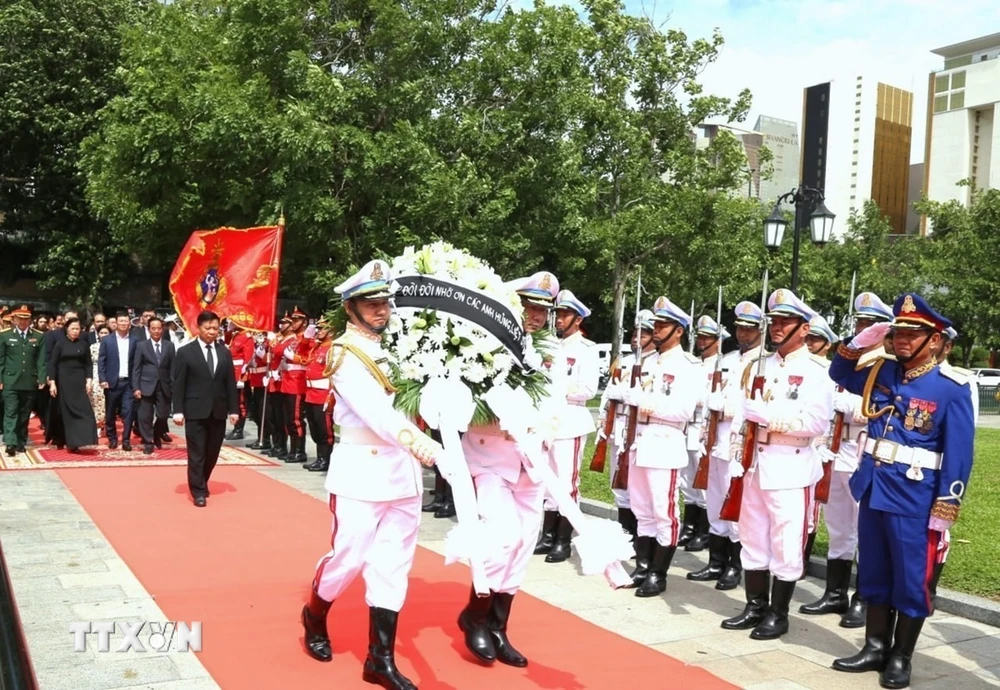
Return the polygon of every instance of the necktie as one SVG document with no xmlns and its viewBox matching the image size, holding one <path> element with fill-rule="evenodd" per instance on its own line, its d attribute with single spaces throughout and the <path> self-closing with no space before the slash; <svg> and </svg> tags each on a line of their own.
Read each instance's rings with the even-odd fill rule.
<svg viewBox="0 0 1000 690">
<path fill-rule="evenodd" d="M 208 364 L 211 373 L 214 377 L 215 367 L 214 359 L 211 345 L 206 345 Z"/>
<path fill-rule="evenodd" d="M 155 352 L 158 363 L 159 362 L 161 358 L 160 343 L 156 341 L 155 346 Z"/>
</svg>

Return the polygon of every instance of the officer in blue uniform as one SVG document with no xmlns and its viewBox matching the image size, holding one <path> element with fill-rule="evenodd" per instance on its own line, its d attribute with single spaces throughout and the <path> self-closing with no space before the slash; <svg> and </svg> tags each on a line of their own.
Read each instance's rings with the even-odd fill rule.
<svg viewBox="0 0 1000 690">
<path fill-rule="evenodd" d="M 849 486 L 859 504 L 858 589 L 868 605 L 865 646 L 856 656 L 835 660 L 832 668 L 847 672 L 880 671 L 880 685 L 885 688 L 909 687 L 912 655 L 925 619 L 933 613 L 933 584 L 940 541 L 957 518 L 972 468 L 975 426 L 969 385 L 963 376 L 938 366 L 937 355 L 944 345 L 943 333 L 952 324 L 918 295 L 909 292 L 898 298 L 893 307 L 894 321 L 871 326 L 840 347 L 829 371 L 831 378 L 850 392 L 861 395 L 864 413 L 869 422 L 862 458 Z M 890 333 L 896 360 L 880 359 L 867 369 L 855 370 L 861 352 L 884 339 Z M 899 619 L 892 625 L 892 609 Z"/>
</svg>

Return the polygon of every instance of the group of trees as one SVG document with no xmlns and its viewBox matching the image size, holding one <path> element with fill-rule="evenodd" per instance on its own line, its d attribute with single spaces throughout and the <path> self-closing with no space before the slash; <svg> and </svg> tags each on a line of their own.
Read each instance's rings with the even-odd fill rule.
<svg viewBox="0 0 1000 690">
<path fill-rule="evenodd" d="M 352 0 L 322 4 L 307 0 L 14 0 L 0 11 L 0 242 L 19 243 L 45 287 L 59 285 L 73 299 L 93 304 L 133 266 L 167 273 L 192 229 L 274 223 L 283 212 L 288 228 L 282 268 L 283 293 L 304 299 L 314 311 L 328 307 L 334 284 L 369 259 L 439 238 L 464 246 L 509 277 L 547 268 L 595 310 L 590 332 L 610 339 L 620 319 L 630 322 L 636 273 L 641 269 L 647 304 L 661 293 L 683 306 L 712 312 L 720 284 L 729 309 L 742 299 L 759 299 L 760 274 L 768 266 L 774 287 L 789 281 L 791 244 L 772 257 L 762 245 L 762 220 L 771 210 L 728 191 L 746 187 L 745 157 L 736 138 L 721 134 L 706 148 L 696 148 L 691 131 L 705 120 L 743 121 L 751 105 L 748 91 L 729 99 L 704 93 L 698 79 L 723 49 L 720 34 L 698 40 L 625 12 L 619 0 L 583 0 L 580 8 L 542 3 L 516 10 L 492 0 Z M 874 206 L 847 220 L 844 240 L 821 248 L 803 246 L 801 292 L 821 313 L 844 315 L 852 272 L 858 271 L 858 286 L 890 298 L 906 289 L 932 289 L 980 343 L 989 343 L 1000 316 L 986 319 L 980 303 L 999 282 L 989 274 L 958 287 L 973 261 L 988 263 L 992 240 L 983 228 L 1000 209 L 993 192 L 982 192 L 972 210 L 927 202 L 938 229 L 935 240 L 889 238 L 889 225 Z"/>
</svg>

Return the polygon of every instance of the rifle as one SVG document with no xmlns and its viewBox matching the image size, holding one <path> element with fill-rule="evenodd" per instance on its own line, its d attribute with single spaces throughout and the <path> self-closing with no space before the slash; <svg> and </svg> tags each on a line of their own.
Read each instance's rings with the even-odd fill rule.
<svg viewBox="0 0 1000 690">
<path fill-rule="evenodd" d="M 824 504 L 828 503 L 830 494 L 834 461 L 823 462 L 823 474 L 815 488 L 815 500 Z M 845 421 L 845 413 L 836 410 L 833 417 L 829 450 L 835 455 L 840 452 L 841 443 Z M 856 272 L 855 270 L 852 280 L 848 314 L 852 314 L 856 285 Z M 838 393 L 842 393 L 845 389 L 841 386 L 837 386 Z M 850 315 L 847 320 L 850 329 Z"/>
<path fill-rule="evenodd" d="M 720 510 L 720 519 L 735 522 L 739 520 L 741 509 L 744 486 L 744 477 L 753 462 L 759 428 L 758 424 L 745 419 L 742 431 L 743 437 L 743 442 L 740 462 L 743 466 L 744 476 L 731 478 L 729 491 Z M 764 364 L 767 356 L 762 347 L 757 369 L 750 393 L 750 399 L 762 397 L 765 379 L 764 374 Z M 763 284 L 761 307 L 762 316 L 760 329 L 761 333 L 761 344 L 765 342 L 767 319 L 762 315 L 766 313 L 766 305 L 768 282 L 768 273 L 765 269 Z"/>
<path fill-rule="evenodd" d="M 693 488 L 703 490 L 708 488 L 710 455 L 716 443 L 721 413 L 711 409 L 709 414 L 706 441 L 706 450 L 699 460 L 693 483 Z M 720 330 L 718 340 L 720 344 L 716 354 L 715 368 L 712 377 L 711 392 L 715 393 L 721 386 L 722 377 L 721 370 L 722 354 L 721 350 L 722 328 L 721 321 L 722 299 L 722 288 L 720 285 L 719 290 L 717 308 L 717 323 Z"/>
<path fill-rule="evenodd" d="M 590 466 L 591 472 L 603 473 L 605 468 L 608 446 L 608 440 L 613 432 L 614 424 L 617 414 L 618 401 L 614 400 L 609 400 L 605 412 L 605 418 L 602 433 L 598 438 Z M 623 370 L 619 367 L 612 372 L 612 381 L 616 381 L 620 380 Z"/>
<path fill-rule="evenodd" d="M 637 429 L 638 407 L 634 406 L 629 406 L 624 444 L 619 450 L 617 461 L 617 468 L 613 483 L 611 488 L 623 490 L 628 489 L 629 469 L 629 457 L 631 448 L 634 443 Z M 630 378 L 630 388 L 634 388 L 638 382 L 640 386 L 643 360 L 641 350 L 636 355 Z M 639 324 L 639 317 L 641 298 L 641 268 L 637 283 L 636 315 L 635 324 Z"/>
</svg>

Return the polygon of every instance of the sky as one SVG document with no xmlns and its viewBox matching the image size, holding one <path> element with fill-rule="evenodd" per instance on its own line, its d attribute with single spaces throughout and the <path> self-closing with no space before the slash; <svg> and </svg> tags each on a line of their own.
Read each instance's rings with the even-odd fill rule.
<svg viewBox="0 0 1000 690">
<path fill-rule="evenodd" d="M 943 58 L 932 54 L 931 50 L 1000 31 L 1000 0 L 625 0 L 628 12 L 650 16 L 661 28 L 682 30 L 690 40 L 710 36 L 717 26 L 725 40 L 719 59 L 707 68 L 701 78 L 706 93 L 734 97 L 744 88 L 750 88 L 754 104 L 745 122 L 737 125 L 751 130 L 759 114 L 791 120 L 801 125 L 803 88 L 816 84 L 860 75 L 914 92 L 912 163 L 923 162 L 928 73 L 943 67 Z"/>
</svg>

